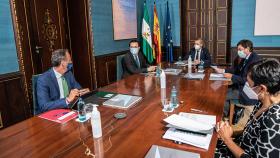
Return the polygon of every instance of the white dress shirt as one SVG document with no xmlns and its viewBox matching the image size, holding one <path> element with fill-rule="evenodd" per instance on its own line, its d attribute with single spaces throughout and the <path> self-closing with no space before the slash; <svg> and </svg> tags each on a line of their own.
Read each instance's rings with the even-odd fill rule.
<svg viewBox="0 0 280 158">
<path fill-rule="evenodd" d="M 60 93 L 60 99 L 63 98 L 65 98 L 64 93 L 62 82 L 62 74 L 61 74 L 58 72 L 53 68 L 53 70 L 55 74 L 58 84 Z"/>
</svg>

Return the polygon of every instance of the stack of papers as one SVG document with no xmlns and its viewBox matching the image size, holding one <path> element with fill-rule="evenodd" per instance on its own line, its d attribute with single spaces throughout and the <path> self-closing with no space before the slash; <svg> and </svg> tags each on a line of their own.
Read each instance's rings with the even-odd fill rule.
<svg viewBox="0 0 280 158">
<path fill-rule="evenodd" d="M 211 73 L 210 76 L 209 80 L 220 81 L 231 81 L 231 79 L 225 78 L 223 74 L 221 73 Z"/>
<path fill-rule="evenodd" d="M 174 75 L 179 75 L 182 71 L 182 69 L 178 69 L 168 68 L 164 70 L 165 74 Z"/>
<path fill-rule="evenodd" d="M 145 158 L 200 158 L 200 156 L 199 154 L 185 151 L 179 150 L 174 149 L 160 146 L 156 145 L 152 145 L 152 146 L 149 151 L 146 155 Z"/>
<path fill-rule="evenodd" d="M 212 115 L 195 114 L 191 113 L 180 113 L 179 115 L 175 114 L 172 115 L 165 119 L 163 120 L 168 123 L 167 127 L 169 127 L 169 128 L 164 135 L 163 138 L 166 139 L 177 141 L 183 143 L 192 145 L 201 148 L 208 150 L 212 136 L 213 132 L 213 127 L 215 126 L 216 122 L 216 116 Z"/>
<path fill-rule="evenodd" d="M 175 65 L 180 66 L 187 66 L 188 65 L 188 61 L 186 60 L 182 60 L 184 61 L 178 61 L 174 63 Z M 193 61 L 192 64 L 193 65 L 195 65 Z"/>
<path fill-rule="evenodd" d="M 188 64 L 187 65 L 187 60 L 183 60 L 185 61 L 178 61 L 173 64 L 176 64 L 178 66 L 187 66 Z"/>
<path fill-rule="evenodd" d="M 205 74 L 201 73 L 187 73 L 184 77 L 188 79 L 199 80 L 203 80 L 205 76 Z"/>
</svg>

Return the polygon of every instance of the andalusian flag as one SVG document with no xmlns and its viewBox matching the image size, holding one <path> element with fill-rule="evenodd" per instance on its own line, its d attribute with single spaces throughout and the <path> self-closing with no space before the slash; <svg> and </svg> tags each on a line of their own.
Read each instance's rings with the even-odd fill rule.
<svg viewBox="0 0 280 158">
<path fill-rule="evenodd" d="M 154 4 L 154 21 L 153 34 L 154 50 L 154 54 L 156 57 L 156 62 L 159 63 L 161 62 L 162 53 L 161 52 L 161 41 L 160 30 L 160 26 L 157 12 L 155 2 Z"/>
<path fill-rule="evenodd" d="M 153 62 L 154 58 L 152 52 L 153 54 L 152 46 L 152 42 L 151 33 L 149 16 L 147 7 L 145 3 L 144 4 L 144 14 L 142 24 L 142 47 L 143 53 L 146 57 L 148 62 L 151 64 Z"/>
</svg>

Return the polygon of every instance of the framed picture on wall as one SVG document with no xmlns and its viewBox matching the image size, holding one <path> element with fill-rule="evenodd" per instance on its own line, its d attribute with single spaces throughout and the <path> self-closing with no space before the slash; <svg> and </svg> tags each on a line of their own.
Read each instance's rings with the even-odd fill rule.
<svg viewBox="0 0 280 158">
<path fill-rule="evenodd" d="M 137 38 L 137 11 L 136 0 L 112 0 L 113 12 L 113 20 L 114 36 L 114 40 L 119 40 L 128 39 Z"/>
</svg>

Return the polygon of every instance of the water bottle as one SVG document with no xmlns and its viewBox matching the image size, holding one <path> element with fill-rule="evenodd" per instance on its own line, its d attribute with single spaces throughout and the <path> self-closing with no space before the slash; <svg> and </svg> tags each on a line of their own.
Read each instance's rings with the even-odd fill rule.
<svg viewBox="0 0 280 158">
<path fill-rule="evenodd" d="M 78 106 L 78 115 L 79 121 L 83 122 L 84 121 L 86 120 L 85 103 L 80 97 L 77 104 Z"/>
<path fill-rule="evenodd" d="M 91 115 L 91 119 L 92 133 L 94 138 L 100 138 L 102 135 L 101 120 L 100 112 L 98 110 L 96 104 L 93 108 L 92 114 Z"/>
<path fill-rule="evenodd" d="M 188 72 L 189 74 L 192 73 L 192 61 L 191 54 L 188 59 Z"/>
<path fill-rule="evenodd" d="M 171 91 L 170 103 L 172 108 L 177 108 L 178 103 L 177 96 L 177 91 L 175 87 L 174 85 Z"/>
<path fill-rule="evenodd" d="M 157 66 L 156 69 L 156 77 L 160 77 L 161 71 L 159 66 Z"/>
<path fill-rule="evenodd" d="M 204 63 L 201 59 L 199 66 L 198 64 L 198 71 L 201 72 L 204 70 Z"/>
</svg>

